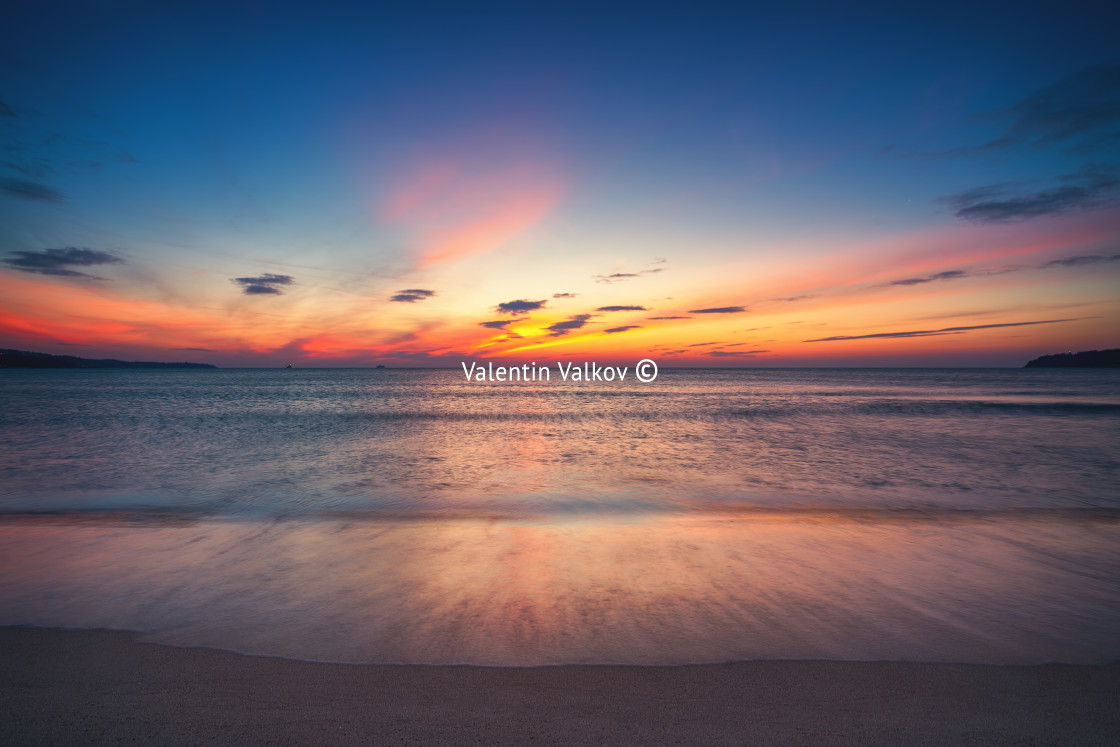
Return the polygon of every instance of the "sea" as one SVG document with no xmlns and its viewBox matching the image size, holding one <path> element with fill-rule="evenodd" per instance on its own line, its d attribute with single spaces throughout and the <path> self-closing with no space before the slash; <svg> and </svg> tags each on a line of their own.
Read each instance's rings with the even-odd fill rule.
<svg viewBox="0 0 1120 747">
<path fill-rule="evenodd" d="M 537 381 L 469 381 L 460 369 L 293 369 L 146 369 L 0 370 L 0 624 L 137 631 L 143 641 L 318 661 L 516 666 L 587 664 L 666 665 L 751 660 L 882 660 L 1005 664 L 1100 663 L 1120 660 L 1120 369 L 662 369 L 654 381 Z"/>
</svg>

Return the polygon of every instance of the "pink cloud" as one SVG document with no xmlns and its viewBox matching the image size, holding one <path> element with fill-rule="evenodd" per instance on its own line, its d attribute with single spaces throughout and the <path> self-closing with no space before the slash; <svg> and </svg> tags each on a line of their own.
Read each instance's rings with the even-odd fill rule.
<svg viewBox="0 0 1120 747">
<path fill-rule="evenodd" d="M 503 154 L 482 159 L 478 153 L 456 153 L 424 160 L 402 178 L 385 201 L 380 212 L 385 220 L 398 224 L 412 240 L 419 254 L 419 265 L 424 266 L 490 252 L 525 234 L 547 217 L 566 194 L 567 186 L 558 169 L 546 161 L 530 155 Z M 481 150 L 491 149 L 482 144 Z"/>
</svg>

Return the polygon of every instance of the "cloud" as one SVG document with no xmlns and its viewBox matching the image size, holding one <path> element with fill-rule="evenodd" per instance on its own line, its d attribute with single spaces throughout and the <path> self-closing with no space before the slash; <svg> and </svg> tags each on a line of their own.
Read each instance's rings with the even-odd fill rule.
<svg viewBox="0 0 1120 747">
<path fill-rule="evenodd" d="M 16 179 L 0 180 L 0 194 L 24 200 L 59 203 L 65 201 L 62 193 L 40 183 Z"/>
<path fill-rule="evenodd" d="M 802 300 L 814 298 L 816 296 L 813 294 L 807 294 L 805 295 L 801 295 L 789 297 L 771 299 L 771 301 L 778 302 L 794 302 Z"/>
<path fill-rule="evenodd" d="M 718 307 L 690 310 L 689 314 L 724 314 L 745 312 L 747 309 L 742 306 L 730 306 L 726 307 Z"/>
<path fill-rule="evenodd" d="M 604 330 L 605 333 L 610 334 L 625 332 L 630 330 L 642 328 L 642 325 L 628 325 L 624 326 L 616 327 Z"/>
<path fill-rule="evenodd" d="M 933 274 L 922 277 L 916 277 L 892 281 L 881 285 L 885 286 L 909 286 L 944 280 L 957 279 L 969 276 L 966 272 L 959 270 L 952 270 Z"/>
<path fill-rule="evenodd" d="M 511 319 L 505 320 L 497 320 L 481 322 L 477 325 L 491 329 L 504 329 L 509 324 L 517 320 Z"/>
<path fill-rule="evenodd" d="M 424 289 L 405 289 L 398 292 L 389 299 L 390 301 L 397 302 L 412 303 L 430 298 L 436 295 L 435 291 Z"/>
<path fill-rule="evenodd" d="M 808 340 L 802 342 L 813 342 L 836 341 L 878 338 L 897 338 L 920 337 L 962 333 L 968 331 L 983 329 L 1026 326 L 1076 321 L 1076 319 L 1060 319 L 1056 320 L 1050 320 L 1010 323 L 995 324 L 945 328 L 934 330 L 924 330 L 897 332 L 850 336 L 839 336 Z"/>
<path fill-rule="evenodd" d="M 656 317 L 649 317 L 650 320 L 670 320 L 689 319 L 693 317 L 688 316 L 658 316 Z"/>
<path fill-rule="evenodd" d="M 996 275 L 1035 269 L 1048 269 L 1068 267 L 1076 267 L 1104 262 L 1110 262 L 1120 260 L 1120 254 L 1113 255 L 1084 255 L 1058 259 L 1048 261 L 1036 266 L 1013 265 L 996 268 L 983 268 L 971 271 L 957 270 L 945 271 L 924 276 L 896 280 L 881 284 L 876 287 L 909 286 L 944 280 L 952 280 L 972 277 Z"/>
<path fill-rule="evenodd" d="M 640 277 L 644 275 L 662 272 L 664 268 L 658 267 L 630 273 L 625 273 L 621 272 L 608 275 L 598 275 L 592 276 L 599 283 L 612 283 Z"/>
<path fill-rule="evenodd" d="M 420 250 L 420 264 L 427 266 L 492 252 L 526 235 L 542 222 L 563 199 L 568 190 L 568 181 L 558 164 L 541 158 L 536 148 L 525 149 L 516 143 L 516 139 L 495 134 L 461 132 L 461 142 L 435 145 L 423 155 L 413 153 L 405 169 L 393 178 L 382 211 L 383 218 L 398 225 Z"/>
<path fill-rule="evenodd" d="M 740 351 L 729 351 L 717 350 L 709 351 L 705 354 L 711 357 L 725 357 L 748 356 L 756 354 L 771 352 L 768 350 L 758 349 L 760 350 Z"/>
<path fill-rule="evenodd" d="M 122 264 L 126 261 L 113 253 L 85 248 L 67 247 L 58 249 L 48 249 L 40 251 L 15 251 L 1 261 L 11 268 L 30 273 L 91 279 L 102 279 L 95 276 L 67 268 L 74 267 L 87 267 L 106 264 Z"/>
<path fill-rule="evenodd" d="M 1006 123 L 1004 131 L 992 140 L 977 146 L 967 146 L 939 152 L 899 154 L 899 158 L 926 157 L 954 157 L 980 155 L 1019 146 L 1035 147 L 1066 146 L 1072 151 L 1087 152 L 1114 145 L 1120 137 L 1120 60 L 1083 69 L 1063 80 L 1041 89 L 1010 107 L 978 115 L 978 119 Z"/>
<path fill-rule="evenodd" d="M 1067 258 L 1052 260 L 1039 265 L 1039 269 L 1047 269 L 1061 267 L 1074 267 L 1098 263 L 1099 262 L 1108 262 L 1120 260 L 1120 254 L 1110 255 L 1112 256 L 1094 255 L 1090 255 L 1076 256 Z"/>
<path fill-rule="evenodd" d="M 231 278 L 231 282 L 241 286 L 244 294 L 249 295 L 273 294 L 278 295 L 283 293 L 278 286 L 286 286 L 291 284 L 295 281 L 291 276 L 265 273 L 258 277 L 251 277 Z"/>
<path fill-rule="evenodd" d="M 574 298 L 579 295 L 575 293 L 554 293 L 552 297 L 555 299 Z"/>
<path fill-rule="evenodd" d="M 1099 166 L 1089 166 L 1077 172 L 1057 177 L 1065 184 L 1031 193 L 1014 195 L 1006 184 L 982 187 L 946 197 L 939 200 L 950 205 L 958 218 L 969 221 L 987 223 L 1019 221 L 1046 215 L 1067 213 L 1100 207 L 1114 202 L 1120 195 L 1120 180 L 1114 170 Z"/>
<path fill-rule="evenodd" d="M 503 314 L 519 314 L 539 310 L 547 305 L 545 300 L 533 301 L 520 299 L 512 301 L 500 303 L 495 307 L 497 312 Z"/>
<path fill-rule="evenodd" d="M 212 352 L 211 349 L 196 347 L 182 347 L 178 348 L 174 348 L 174 350 L 186 351 L 199 352 Z"/>
<path fill-rule="evenodd" d="M 0 99 L 0 116 L 11 117 L 16 117 L 18 116 L 14 109 L 4 101 Z"/>
<path fill-rule="evenodd" d="M 557 337 L 565 335 L 586 325 L 593 316 L 590 314 L 580 314 L 569 317 L 567 320 L 555 323 L 546 327 L 550 332 L 552 337 Z"/>
<path fill-rule="evenodd" d="M 687 348 L 696 347 L 712 345 L 717 345 L 722 344 L 717 341 L 711 341 L 707 342 L 695 343 L 686 345 Z"/>
<path fill-rule="evenodd" d="M 645 311 L 649 310 L 642 306 L 630 305 L 617 305 L 613 306 L 606 306 L 597 308 L 596 311 L 603 312 L 637 311 Z"/>
<path fill-rule="evenodd" d="M 1094 147 L 1115 141 L 1120 135 L 1120 60 L 1083 69 L 1062 81 L 1042 89 L 1005 110 L 993 113 L 993 117 L 1014 118 L 1005 135 L 988 144 L 989 149 L 997 144 L 1027 143 L 1037 146 L 1041 146 L 1080 140 L 1083 147 Z"/>
</svg>

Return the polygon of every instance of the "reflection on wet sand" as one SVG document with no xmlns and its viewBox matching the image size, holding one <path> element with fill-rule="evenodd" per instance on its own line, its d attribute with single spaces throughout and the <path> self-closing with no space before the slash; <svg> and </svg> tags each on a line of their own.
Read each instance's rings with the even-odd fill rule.
<svg viewBox="0 0 1120 747">
<path fill-rule="evenodd" d="M 978 512 L 788 511 L 753 510 L 554 519 L 411 515 L 411 522 L 363 513 L 281 521 L 229 520 L 150 521 L 61 517 L 0 521 L 0 623 L 143 630 L 150 640 L 311 659 L 362 662 L 506 664 L 708 662 L 747 659 L 882 659 L 1008 663 L 1109 661 L 1120 656 L 1120 529 L 1113 512 L 1000 512 L 997 520 Z"/>
</svg>

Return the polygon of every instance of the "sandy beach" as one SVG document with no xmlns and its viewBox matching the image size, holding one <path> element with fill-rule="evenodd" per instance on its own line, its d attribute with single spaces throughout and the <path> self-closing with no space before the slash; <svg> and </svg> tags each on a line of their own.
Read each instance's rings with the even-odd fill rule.
<svg viewBox="0 0 1120 747">
<path fill-rule="evenodd" d="M 1120 663 L 1101 666 L 1048 665 L 1024 667 L 874 662 L 752 662 L 674 667 L 578 666 L 527 668 L 343 665 L 249 656 L 214 650 L 177 648 L 139 642 L 132 633 L 7 627 L 0 629 L 0 740 L 6 744 L 151 743 L 460 743 L 785 744 L 1115 744 L 1120 738 L 1120 711 L 1115 705 L 1120 688 Z"/>
</svg>

